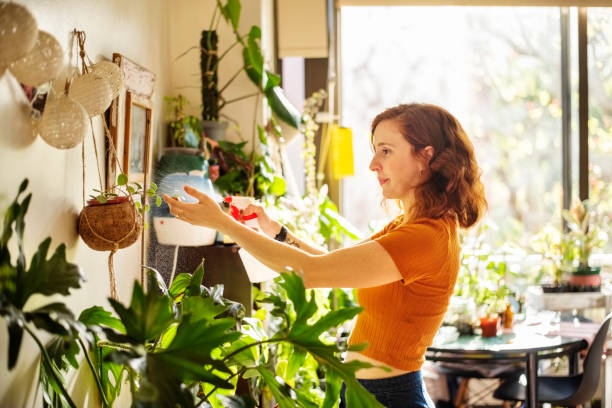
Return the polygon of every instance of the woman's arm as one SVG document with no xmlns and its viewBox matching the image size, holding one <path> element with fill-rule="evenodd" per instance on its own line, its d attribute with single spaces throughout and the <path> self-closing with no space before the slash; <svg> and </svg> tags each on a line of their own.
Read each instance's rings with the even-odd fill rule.
<svg viewBox="0 0 612 408">
<path fill-rule="evenodd" d="M 262 232 L 271 238 L 275 238 L 281 231 L 283 225 L 269 216 L 261 205 L 251 204 L 243 210 L 242 216 L 247 216 L 253 213 L 257 215 L 257 219 L 261 228 Z M 296 247 L 312 255 L 319 255 L 327 253 L 325 249 L 317 246 L 311 243 L 309 243 L 297 237 L 297 236 L 287 229 L 286 239 L 283 242 Z"/>
<path fill-rule="evenodd" d="M 183 203 L 164 195 L 164 199 L 170 206 L 171 212 L 183 220 L 192 224 L 205 226 L 216 229 L 228 235 L 247 251 L 267 266 L 277 271 L 293 270 L 302 276 L 306 287 L 349 287 L 356 288 L 378 286 L 396 281 L 402 278 L 393 260 L 380 244 L 374 241 L 330 252 L 329 254 L 313 255 L 293 246 L 276 241 L 255 231 L 224 213 L 212 198 L 186 185 L 185 191 L 198 199 L 199 203 Z"/>
</svg>

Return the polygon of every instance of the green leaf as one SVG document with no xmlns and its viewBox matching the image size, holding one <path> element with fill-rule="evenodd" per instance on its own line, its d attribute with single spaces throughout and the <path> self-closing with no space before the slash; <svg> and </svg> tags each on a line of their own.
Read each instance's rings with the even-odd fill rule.
<svg viewBox="0 0 612 408">
<path fill-rule="evenodd" d="M 84 279 L 81 269 L 78 265 L 67 262 L 65 253 L 66 249 L 65 244 L 59 245 L 50 259 L 46 259 L 48 250 L 52 239 L 48 238 L 40 244 L 38 249 L 32 258 L 29 269 L 22 284 L 23 286 L 23 295 L 16 305 L 21 309 L 28 299 L 32 294 L 37 293 L 48 296 L 56 294 L 69 295 L 69 288 L 80 288 L 80 284 Z"/>
<path fill-rule="evenodd" d="M 152 340 L 158 336 L 172 324 L 176 320 L 171 306 L 172 300 L 167 296 L 162 295 L 154 291 L 150 291 L 145 295 L 144 291 L 139 283 L 135 281 L 131 301 L 129 308 L 125 308 L 121 303 L 113 299 L 109 299 L 109 301 L 125 327 L 127 335 L 131 337 L 136 342 L 141 344 L 148 340 Z"/>
<path fill-rule="evenodd" d="M 56 336 L 49 344 L 47 347 L 47 352 L 58 368 L 60 370 L 67 371 L 69 365 L 76 369 L 79 369 L 79 364 L 76 358 L 80 351 L 79 345 L 75 339 L 70 337 Z"/>
<path fill-rule="evenodd" d="M 290 355 L 288 363 L 285 374 L 285 378 L 294 378 L 299 369 L 303 365 L 307 355 L 305 351 L 297 349 L 294 349 Z"/>
<path fill-rule="evenodd" d="M 275 86 L 265 91 L 265 93 L 269 106 L 277 117 L 294 128 L 298 129 L 302 120 L 300 112 L 295 107 L 286 97 L 283 90 L 280 86 Z"/>
<path fill-rule="evenodd" d="M 9 355 L 8 362 L 8 368 L 9 370 L 13 369 L 18 359 L 20 349 L 22 341 L 24 328 L 23 327 L 23 320 L 19 317 L 19 313 L 12 307 L 12 312 L 6 317 L 7 321 L 7 325 L 9 337 L 9 346 L 8 351 Z"/>
<path fill-rule="evenodd" d="M 325 397 L 321 408 L 335 408 L 337 403 L 340 398 L 340 396 L 342 381 L 335 370 L 326 370 L 325 375 Z"/>
<path fill-rule="evenodd" d="M 193 129 L 189 123 L 183 122 L 183 127 L 184 131 L 183 136 L 183 147 L 198 148 L 200 141 L 200 136 L 195 129 Z"/>
<path fill-rule="evenodd" d="M 34 322 L 35 326 L 48 332 L 62 336 L 69 336 L 72 327 L 74 327 L 84 331 L 84 327 L 75 320 L 73 314 L 64 303 L 58 302 L 54 302 L 28 312 L 24 314 L 27 321 Z"/>
<path fill-rule="evenodd" d="M 126 332 L 124 326 L 118 318 L 112 316 L 111 312 L 107 311 L 100 306 L 93 306 L 89 308 L 82 311 L 78 318 L 79 321 L 87 326 L 92 326 L 103 325 L 114 329 L 122 333 Z"/>
<path fill-rule="evenodd" d="M 204 259 L 192 275 L 191 280 L 185 292 L 187 296 L 200 296 L 203 292 L 203 288 L 201 284 L 203 278 L 204 272 Z"/>
<path fill-rule="evenodd" d="M 187 288 L 191 282 L 192 278 L 192 275 L 187 273 L 181 273 L 175 277 L 170 286 L 169 291 L 170 296 L 174 298 L 183 293 Z"/>
<path fill-rule="evenodd" d="M 121 173 L 121 174 L 118 175 L 117 180 L 117 184 L 121 186 L 126 185 L 128 182 L 128 178 L 126 174 Z"/>
<path fill-rule="evenodd" d="M 284 179 L 280 177 L 276 176 L 274 176 L 274 180 L 268 189 L 268 192 L 276 196 L 281 196 L 285 194 L 286 192 L 286 183 Z"/>
<path fill-rule="evenodd" d="M 295 406 L 294 400 L 297 399 L 295 392 L 281 377 L 277 376 L 267 368 L 258 366 L 257 369 L 266 383 L 269 387 L 277 403 L 279 408 L 294 408 Z"/>
<path fill-rule="evenodd" d="M 237 31 L 241 12 L 241 4 L 239 0 L 228 0 L 225 6 L 222 6 L 221 9 L 222 15 L 225 17 L 226 21 L 230 22 L 234 31 Z"/>
<path fill-rule="evenodd" d="M 156 199 L 156 206 L 159 207 L 160 207 L 162 203 L 162 199 L 161 196 L 157 196 Z"/>
</svg>

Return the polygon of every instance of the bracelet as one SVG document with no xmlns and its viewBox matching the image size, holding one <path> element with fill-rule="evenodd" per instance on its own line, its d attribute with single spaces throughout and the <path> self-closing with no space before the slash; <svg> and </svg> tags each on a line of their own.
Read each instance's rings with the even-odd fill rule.
<svg viewBox="0 0 612 408">
<path fill-rule="evenodd" d="M 276 240 L 281 242 L 285 242 L 287 238 L 288 229 L 284 226 L 281 226 L 281 230 L 279 232 L 274 238 Z"/>
</svg>

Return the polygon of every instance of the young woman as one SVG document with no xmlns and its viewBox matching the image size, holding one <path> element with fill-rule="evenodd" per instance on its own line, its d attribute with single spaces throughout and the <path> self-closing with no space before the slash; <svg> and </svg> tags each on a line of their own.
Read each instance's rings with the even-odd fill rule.
<svg viewBox="0 0 612 408">
<path fill-rule="evenodd" d="M 358 316 L 348 344 L 369 343 L 361 352 L 348 352 L 345 361 L 360 360 L 373 364 L 371 368 L 359 370 L 355 376 L 386 407 L 434 407 L 425 389 L 420 371 L 426 349 L 432 342 L 449 304 L 458 273 L 460 250 L 456 228 L 469 228 L 479 221 L 487 205 L 472 144 L 456 118 L 442 108 L 427 104 L 407 104 L 391 108 L 378 115 L 372 122 L 372 143 L 374 155 L 369 168 L 376 173 L 384 198 L 396 200 L 403 212 L 381 231 L 359 244 L 327 253 L 295 237 L 276 221 L 270 219 L 260 206 L 251 206 L 244 210 L 244 215 L 256 213 L 264 235 L 253 230 L 224 213 L 212 198 L 188 186 L 184 190 L 198 199 L 199 203 L 189 204 L 164 196 L 174 215 L 187 222 L 216 229 L 231 236 L 238 244 L 268 266 L 277 271 L 292 270 L 301 275 L 307 288 L 328 287 L 357 288 L 357 300 L 364 309 Z"/>
</svg>

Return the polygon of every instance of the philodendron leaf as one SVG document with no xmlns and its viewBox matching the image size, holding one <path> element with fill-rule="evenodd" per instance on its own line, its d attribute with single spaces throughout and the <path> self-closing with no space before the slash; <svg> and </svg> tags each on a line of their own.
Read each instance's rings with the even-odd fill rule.
<svg viewBox="0 0 612 408">
<path fill-rule="evenodd" d="M 186 290 L 190 283 L 192 279 L 192 275 L 187 273 L 182 273 L 177 275 L 171 283 L 169 290 L 170 297 L 176 298 L 180 295 Z"/>
<path fill-rule="evenodd" d="M 15 365 L 17 361 L 22 341 L 24 328 L 23 327 L 24 323 L 20 314 L 14 307 L 10 307 L 9 312 L 6 316 L 9 339 L 9 346 L 8 351 L 9 355 L 8 360 L 8 369 L 11 370 Z"/>
<path fill-rule="evenodd" d="M 335 408 L 338 400 L 339 402 L 342 381 L 335 370 L 326 370 L 325 377 L 325 397 L 323 402 L 321 408 Z"/>
<path fill-rule="evenodd" d="M 191 280 L 185 291 L 185 296 L 200 296 L 204 291 L 203 285 L 201 285 L 204 273 L 204 259 L 192 275 Z"/>
<path fill-rule="evenodd" d="M 18 283 L 23 286 L 22 295 L 16 306 L 22 308 L 25 303 L 32 294 L 37 293 L 48 296 L 56 294 L 69 295 L 69 288 L 80 288 L 80 284 L 84 279 L 81 269 L 78 265 L 67 262 L 65 253 L 67 247 L 63 244 L 59 245 L 50 259 L 47 259 L 47 254 L 52 238 L 48 238 L 39 245 L 38 251 L 34 255 L 30 263 L 28 271 L 24 277 L 23 282 Z"/>
<path fill-rule="evenodd" d="M 122 333 L 125 333 L 125 328 L 120 319 L 112 316 L 111 312 L 107 311 L 100 306 L 93 306 L 89 308 L 82 311 L 78 318 L 79 321 L 89 327 L 95 327 L 99 325 L 103 325 L 114 329 Z"/>
<path fill-rule="evenodd" d="M 258 366 L 257 369 L 261 375 L 265 383 L 270 389 L 277 403 L 279 408 L 295 408 L 296 404 L 294 403 L 294 399 L 297 399 L 295 392 L 282 378 L 277 376 L 266 367 Z"/>
<path fill-rule="evenodd" d="M 286 293 L 293 306 L 296 316 L 295 321 L 289 325 L 289 332 L 286 338 L 297 350 L 310 353 L 318 363 L 324 366 L 326 370 L 331 370 L 346 383 L 347 389 L 348 406 L 363 407 L 383 407 L 355 378 L 355 371 L 362 368 L 372 367 L 370 364 L 354 361 L 344 363 L 336 356 L 339 352 L 337 345 L 325 344 L 319 338 L 322 333 L 352 318 L 361 312 L 362 308 L 356 307 L 349 307 L 335 310 L 328 313 L 315 321 L 310 321 L 316 310 L 315 295 L 311 295 L 310 300 L 306 300 L 306 293 L 301 278 L 294 273 L 290 274 L 283 273 L 277 283 Z"/>
<path fill-rule="evenodd" d="M 167 296 L 162 295 L 155 291 L 149 291 L 146 295 L 139 283 L 135 281 L 131 301 L 129 308 L 127 308 L 117 301 L 113 299 L 109 299 L 109 301 L 125 327 L 127 335 L 140 344 L 157 337 L 175 321 L 175 316 L 172 307 L 172 300 Z"/>
</svg>

